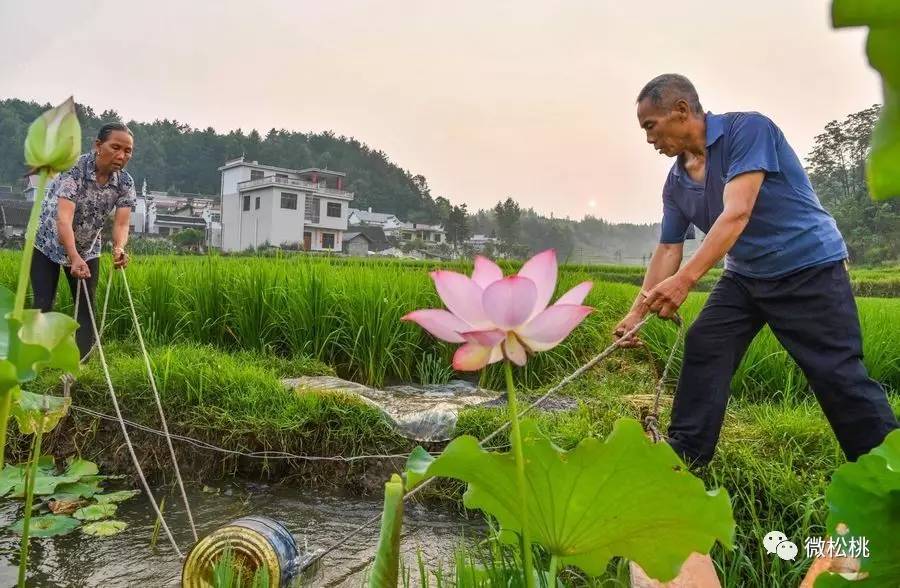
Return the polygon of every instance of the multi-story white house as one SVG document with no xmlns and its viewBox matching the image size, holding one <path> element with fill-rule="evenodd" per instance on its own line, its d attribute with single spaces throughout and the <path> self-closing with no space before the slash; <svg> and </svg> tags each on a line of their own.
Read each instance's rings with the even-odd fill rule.
<svg viewBox="0 0 900 588">
<path fill-rule="evenodd" d="M 343 234 L 347 230 L 348 206 L 355 196 L 342 188 L 346 173 L 314 168 L 296 170 L 261 164 L 241 157 L 227 162 L 220 168 L 221 178 L 222 209 L 221 214 L 223 251 L 238 251 L 268 245 L 279 246 L 301 246 L 304 250 L 325 251 L 341 251 Z"/>
</svg>

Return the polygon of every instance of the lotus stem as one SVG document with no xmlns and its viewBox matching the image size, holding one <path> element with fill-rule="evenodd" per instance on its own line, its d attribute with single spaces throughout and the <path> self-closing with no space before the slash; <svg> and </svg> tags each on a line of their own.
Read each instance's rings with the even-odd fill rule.
<svg viewBox="0 0 900 588">
<path fill-rule="evenodd" d="M 24 307 L 25 298 L 29 282 L 31 264 L 39 216 L 48 176 L 47 168 L 40 170 L 38 184 L 35 194 L 35 199 L 30 214 L 26 232 L 26 237 L 22 255 L 13 312 L 13 317 L 20 318 Z"/>
<path fill-rule="evenodd" d="M 29 542 L 29 531 L 30 521 L 33 503 L 35 480 L 37 475 L 38 463 L 40 456 L 42 435 L 43 435 L 44 414 L 42 413 L 38 421 L 32 444 L 32 454 L 29 469 L 30 473 L 26 482 L 26 490 L 24 512 L 23 528 L 21 542 L 20 557 L 18 575 L 18 588 L 25 588 L 25 584 L 28 558 Z"/>
<path fill-rule="evenodd" d="M 5 448 L 7 436 L 7 426 L 11 409 L 12 399 L 17 387 L 14 387 L 4 392 L 0 393 L 0 470 L 5 466 Z"/>
<path fill-rule="evenodd" d="M 558 568 L 558 555 L 552 554 L 550 562 L 549 575 L 548 584 L 549 588 L 556 588 L 557 583 L 556 579 Z"/>
<path fill-rule="evenodd" d="M 522 541 L 525 582 L 526 588 L 534 588 L 533 558 L 530 534 L 528 529 L 527 506 L 527 491 L 525 474 L 523 449 L 520 430 L 515 387 L 513 380 L 511 362 L 504 361 L 508 398 L 508 408 L 511 426 L 511 440 L 515 461 L 520 504 L 520 518 L 522 525 Z"/>
</svg>

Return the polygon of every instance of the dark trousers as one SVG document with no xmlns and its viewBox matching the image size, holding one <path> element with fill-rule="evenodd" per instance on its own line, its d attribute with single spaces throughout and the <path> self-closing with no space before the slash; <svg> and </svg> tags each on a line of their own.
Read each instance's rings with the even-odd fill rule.
<svg viewBox="0 0 900 588">
<path fill-rule="evenodd" d="M 61 268 L 65 273 L 74 303 L 78 288 L 77 284 L 78 280 L 70 274 L 70 268 L 56 263 L 51 260 L 39 250 L 35 248 L 33 255 L 30 274 L 33 294 L 33 307 L 39 309 L 43 312 L 48 312 L 52 310 L 56 293 Z M 92 276 L 82 284 L 81 298 L 78 304 L 78 311 L 77 320 L 80 325 L 76 332 L 76 340 L 82 359 L 87 355 L 94 343 L 94 336 L 88 307 L 85 296 L 90 298 L 91 307 L 96 311 L 94 304 L 94 298 L 99 272 L 99 258 L 86 261 Z"/>
<path fill-rule="evenodd" d="M 803 371 L 847 458 L 852 461 L 880 444 L 888 433 L 899 426 L 883 388 L 868 376 L 862 361 L 861 329 L 847 271 L 842 261 L 812 267 L 778 279 L 753 279 L 725 271 L 710 295 L 706 304 L 686 335 L 683 365 L 674 401 L 671 423 L 668 431 L 669 443 L 688 462 L 703 466 L 712 459 L 723 422 L 732 378 L 749 345 L 764 324 L 768 324 L 776 337 Z"/>
</svg>

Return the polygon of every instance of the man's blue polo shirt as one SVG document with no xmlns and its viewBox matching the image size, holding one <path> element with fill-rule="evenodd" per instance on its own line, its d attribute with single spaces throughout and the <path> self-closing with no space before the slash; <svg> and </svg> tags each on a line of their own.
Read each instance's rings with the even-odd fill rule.
<svg viewBox="0 0 900 588">
<path fill-rule="evenodd" d="M 756 112 L 718 114 L 706 113 L 707 155 L 705 185 L 694 182 L 683 168 L 679 158 L 672 167 L 663 190 L 664 213 L 660 243 L 679 243 L 694 236 L 693 226 L 707 233 L 724 208 L 723 197 L 725 184 L 741 173 L 764 170 L 765 176 L 748 224 L 725 258 L 725 269 L 753 278 L 777 278 L 808 267 L 847 258 L 846 246 L 833 218 L 822 206 L 799 159 L 780 130 L 770 119 Z"/>
</svg>

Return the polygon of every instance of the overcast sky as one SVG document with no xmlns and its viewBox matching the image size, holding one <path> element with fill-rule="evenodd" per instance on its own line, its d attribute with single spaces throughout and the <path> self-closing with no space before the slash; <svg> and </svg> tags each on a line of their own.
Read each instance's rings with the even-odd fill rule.
<svg viewBox="0 0 900 588">
<path fill-rule="evenodd" d="M 879 83 L 863 55 L 864 30 L 831 30 L 828 15 L 829 0 L 758 0 L 754 2 L 690 0 L 476 1 L 387 0 L 251 1 L 23 1 L 0 0 L 0 96 L 58 103 L 71 94 L 98 112 L 111 107 L 127 119 L 174 118 L 194 126 L 265 131 L 273 127 L 305 131 L 335 130 L 384 151 L 401 167 L 426 176 L 434 194 L 481 209 L 509 196 L 546 214 L 579 218 L 590 213 L 614 221 L 650 222 L 660 217 L 660 187 L 671 162 L 649 148 L 636 121 L 634 100 L 643 84 L 658 73 L 681 72 L 694 80 L 705 108 L 712 111 L 757 110 L 773 118 L 802 157 L 826 123 L 879 102 Z"/>
</svg>

